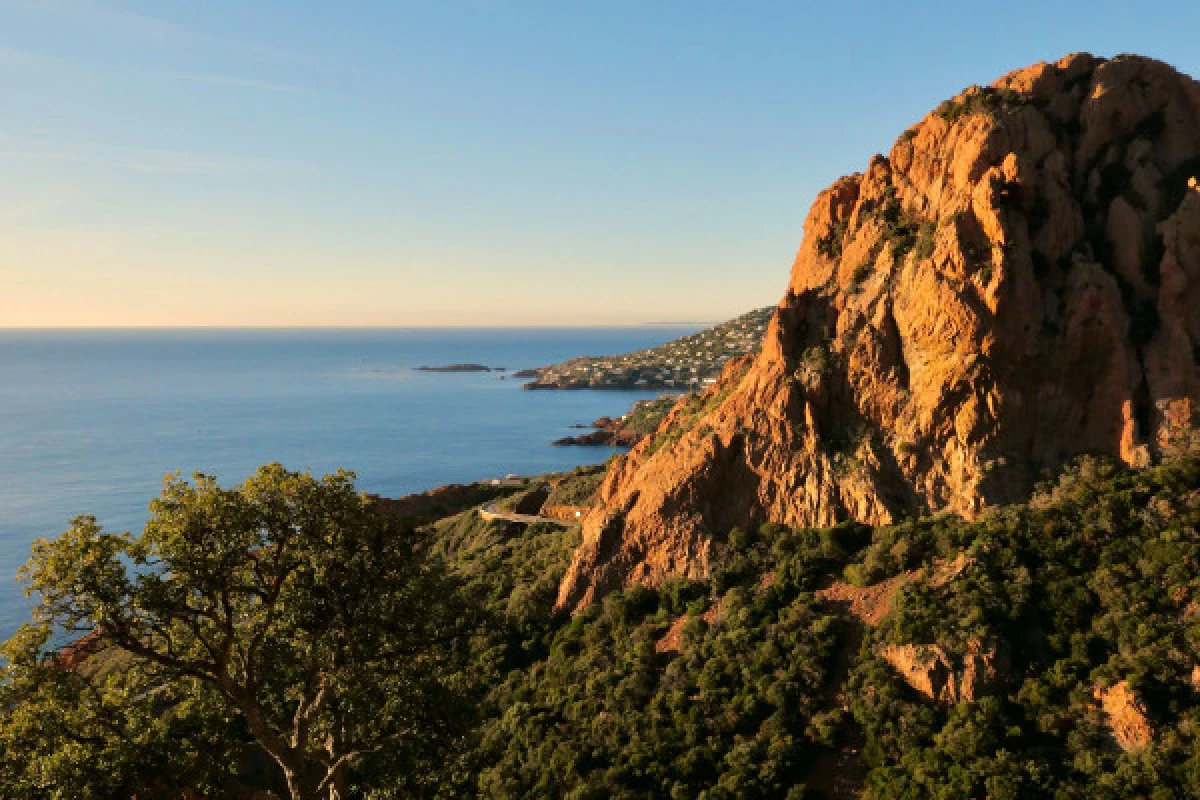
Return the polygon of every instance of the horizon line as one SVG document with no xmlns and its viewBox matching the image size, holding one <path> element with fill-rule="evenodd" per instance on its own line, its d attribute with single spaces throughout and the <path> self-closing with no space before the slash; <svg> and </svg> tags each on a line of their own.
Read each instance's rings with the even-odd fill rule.
<svg viewBox="0 0 1200 800">
<path fill-rule="evenodd" d="M 539 329 L 591 329 L 606 328 L 610 329 L 656 327 L 688 327 L 717 325 L 737 317 L 732 317 L 714 320 L 655 321 L 623 323 L 571 324 L 506 324 L 484 325 L 480 324 L 378 325 L 96 325 L 69 325 L 61 326 L 49 325 L 7 326 L 0 325 L 0 333 L 14 332 L 59 331 L 196 331 L 303 330 L 313 331 L 328 330 L 451 330 L 474 329 L 485 330 L 508 329 L 516 330 Z"/>
</svg>

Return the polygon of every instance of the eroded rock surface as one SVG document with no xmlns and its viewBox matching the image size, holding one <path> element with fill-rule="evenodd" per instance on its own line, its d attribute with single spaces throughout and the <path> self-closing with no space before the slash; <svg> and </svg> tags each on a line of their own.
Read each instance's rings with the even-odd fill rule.
<svg viewBox="0 0 1200 800">
<path fill-rule="evenodd" d="M 1141 701 L 1124 680 L 1110 687 L 1096 689 L 1094 695 L 1105 715 L 1114 740 L 1122 750 L 1129 751 L 1146 746 L 1153 739 L 1153 731 L 1149 723 L 1144 706 Z"/>
<path fill-rule="evenodd" d="M 584 540 L 560 589 L 559 607 L 579 608 L 614 588 L 676 576 L 703 577 L 730 527 L 766 523 L 823 526 L 847 519 L 884 525 L 907 513 L 948 510 L 972 517 L 989 505 L 1023 499 L 1039 471 L 1081 452 L 1102 453 L 1141 465 L 1178 446 L 1196 420 L 1200 307 L 1200 84 L 1161 63 L 1131 56 L 1107 61 L 1082 54 L 1018 70 L 986 88 L 973 87 L 922 119 L 862 173 L 842 178 L 818 196 L 809 214 L 786 294 L 775 313 L 760 354 L 733 361 L 701 400 L 681 403 L 657 431 L 612 470 L 584 527 Z"/>
<path fill-rule="evenodd" d="M 955 658 L 937 645 L 912 644 L 884 646 L 879 655 L 914 689 L 928 699 L 945 704 L 974 701 L 995 691 L 1008 677 L 1009 667 L 1006 652 L 992 644 L 986 646 L 974 641 L 960 658 Z"/>
</svg>

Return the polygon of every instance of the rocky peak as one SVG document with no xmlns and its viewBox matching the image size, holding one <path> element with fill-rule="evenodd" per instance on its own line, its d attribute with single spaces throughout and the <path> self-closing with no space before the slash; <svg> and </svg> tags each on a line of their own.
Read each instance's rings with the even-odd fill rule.
<svg viewBox="0 0 1200 800">
<path fill-rule="evenodd" d="M 969 87 L 904 132 L 887 156 L 874 156 L 863 173 L 844 177 L 818 195 L 809 213 L 787 291 L 773 318 L 761 354 L 732 362 L 704 396 L 677 406 L 654 435 L 613 468 L 585 525 L 584 541 L 560 590 L 559 607 L 575 608 L 616 587 L 678 575 L 702 577 L 730 527 L 774 521 L 790 525 L 829 525 L 848 518 L 880 525 L 908 514 L 948 510 L 972 517 L 988 505 L 1023 499 L 1039 472 L 1079 453 L 1100 453 L 1143 465 L 1189 439 L 1200 390 L 1196 362 L 1200 325 L 1200 84 L 1157 61 L 1129 56 L 1106 60 L 1081 54 L 1015 71 L 988 87 Z"/>
</svg>

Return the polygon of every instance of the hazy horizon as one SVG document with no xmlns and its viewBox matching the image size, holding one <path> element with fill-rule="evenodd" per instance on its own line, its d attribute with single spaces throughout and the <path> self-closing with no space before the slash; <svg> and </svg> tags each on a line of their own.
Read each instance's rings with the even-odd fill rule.
<svg viewBox="0 0 1200 800">
<path fill-rule="evenodd" d="M 511 324 L 442 324 L 410 325 L 398 324 L 362 325 L 346 324 L 282 325 L 22 325 L 0 326 L 0 332 L 73 331 L 171 331 L 175 332 L 198 331 L 327 331 L 452 330 L 562 330 L 664 328 L 685 328 L 714 326 L 741 315 L 734 314 L 727 318 L 706 320 L 642 321 L 628 323 L 564 324 L 515 323 Z"/>
<path fill-rule="evenodd" d="M 882 2 L 826 6 L 614 3 L 594 8 L 492 2 L 430 3 L 207 2 L 202 4 L 140 0 L 0 0 L 0 198 L 0 326 L 7 329 L 198 328 L 618 327 L 717 322 L 780 300 L 813 197 L 838 176 L 862 169 L 910 124 L 968 84 L 990 82 L 1009 70 L 1079 51 L 1146 54 L 1198 75 L 1200 7 L 1166 3 L 1018 3 L 989 7 L 935 3 L 899 10 Z"/>
</svg>

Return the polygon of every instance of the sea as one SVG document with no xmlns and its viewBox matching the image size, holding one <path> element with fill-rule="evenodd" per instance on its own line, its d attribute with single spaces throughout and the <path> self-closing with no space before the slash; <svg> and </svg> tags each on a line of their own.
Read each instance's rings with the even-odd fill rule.
<svg viewBox="0 0 1200 800">
<path fill-rule="evenodd" d="M 598 329 L 141 330 L 0 330 L 0 637 L 7 639 L 28 616 L 31 604 L 16 577 L 35 539 L 61 535 L 76 515 L 92 514 L 107 531 L 139 530 L 148 517 L 147 505 L 169 472 L 210 474 L 225 486 L 235 484 L 266 462 L 323 475 L 342 467 L 353 471 L 363 491 L 394 497 L 452 483 L 563 470 L 608 459 L 612 448 L 554 447 L 550 442 L 601 416 L 623 414 L 636 400 L 656 396 L 656 392 L 600 390 L 527 391 L 508 373 L 586 355 L 608 355 L 654 346 L 698 329 L 654 326 Z M 417 367 L 478 362 L 507 372 L 435 373 Z"/>
</svg>

